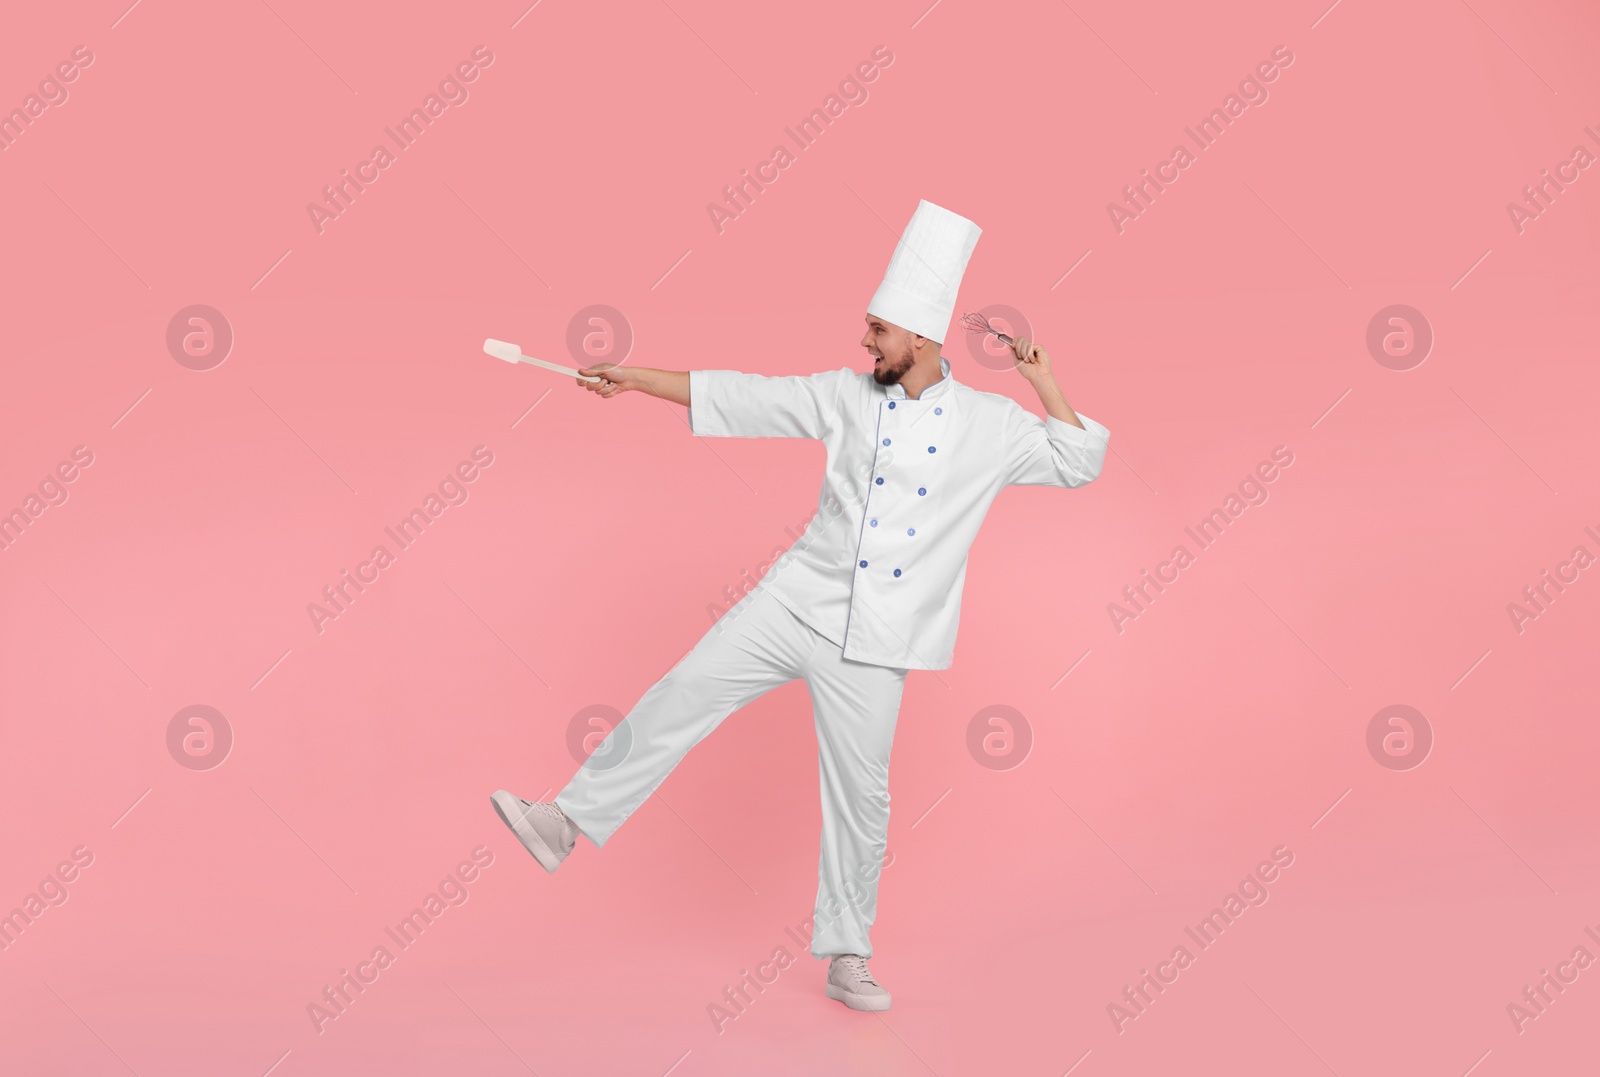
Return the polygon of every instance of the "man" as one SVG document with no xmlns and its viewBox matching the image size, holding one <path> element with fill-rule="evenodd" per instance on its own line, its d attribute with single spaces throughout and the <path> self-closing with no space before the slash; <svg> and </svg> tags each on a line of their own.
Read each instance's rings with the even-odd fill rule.
<svg viewBox="0 0 1600 1077">
<path fill-rule="evenodd" d="M 795 544 L 674 668 L 650 688 L 551 803 L 531 803 L 502 790 L 491 797 L 495 810 L 546 870 L 554 872 L 582 833 L 600 847 L 695 745 L 733 712 L 777 686 L 804 677 L 811 694 L 819 746 L 823 827 L 811 952 L 831 959 L 825 993 L 856 1010 L 887 1010 L 891 997 L 866 968 L 889 814 L 888 762 L 907 670 L 951 666 L 968 551 L 992 500 L 1007 485 L 1081 486 L 1098 477 L 1109 438 L 1107 428 L 1073 411 L 1060 391 L 1044 349 L 1020 337 L 1014 343 L 1018 371 L 1034 388 L 1048 416 L 1043 421 L 1005 396 L 975 390 L 955 380 L 940 348 L 951 327 L 957 289 L 981 229 L 953 212 L 922 200 L 896 248 L 885 277 L 868 307 L 862 345 L 874 359 L 870 377 L 847 367 L 806 376 L 771 377 L 726 370 L 667 371 L 600 364 L 581 371 L 604 380 L 577 383 L 604 398 L 635 390 L 686 406 L 696 436 L 801 437 L 823 440 L 828 455 L 817 514 Z"/>
</svg>

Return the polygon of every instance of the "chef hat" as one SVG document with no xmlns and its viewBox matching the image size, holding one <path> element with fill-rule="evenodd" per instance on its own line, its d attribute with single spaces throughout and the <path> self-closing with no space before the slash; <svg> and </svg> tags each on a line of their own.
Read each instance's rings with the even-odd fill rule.
<svg viewBox="0 0 1600 1077">
<path fill-rule="evenodd" d="M 883 279 L 868 306 L 866 313 L 942 344 L 947 335 L 956 302 L 958 287 L 982 229 L 971 221 L 926 200 L 921 200 L 895 249 Z"/>
</svg>

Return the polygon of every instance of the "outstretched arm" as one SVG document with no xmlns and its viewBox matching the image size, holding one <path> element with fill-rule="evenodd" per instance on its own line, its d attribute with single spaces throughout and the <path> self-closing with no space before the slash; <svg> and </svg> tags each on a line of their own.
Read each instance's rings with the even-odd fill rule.
<svg viewBox="0 0 1600 1077">
<path fill-rule="evenodd" d="M 704 369 L 682 372 L 599 364 L 581 369 L 584 374 L 600 376 L 604 380 L 596 383 L 574 380 L 586 389 L 606 398 L 628 391 L 641 391 L 688 407 L 691 432 L 698 436 L 823 438 L 840 404 L 841 392 L 856 376 L 849 367 L 807 375 L 769 376 L 730 370 Z"/>
<path fill-rule="evenodd" d="M 580 374 L 601 376 L 601 382 L 590 382 L 575 378 L 576 384 L 605 398 L 627 391 L 638 391 L 686 406 L 690 405 L 690 381 L 688 372 L 622 366 L 602 363 L 594 366 L 581 368 Z"/>
</svg>

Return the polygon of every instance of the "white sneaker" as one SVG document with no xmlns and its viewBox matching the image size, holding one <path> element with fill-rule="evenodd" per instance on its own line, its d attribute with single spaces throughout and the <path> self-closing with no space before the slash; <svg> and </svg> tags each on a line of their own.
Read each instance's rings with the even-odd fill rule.
<svg viewBox="0 0 1600 1077">
<path fill-rule="evenodd" d="M 866 1011 L 884 1011 L 890 1009 L 891 995 L 873 979 L 867 967 L 865 958 L 851 954 L 833 955 L 830 965 L 825 991 L 828 997 L 842 1002 L 849 1008 Z"/>
<path fill-rule="evenodd" d="M 531 802 L 501 790 L 491 795 L 491 803 L 499 816 L 546 871 L 552 874 L 572 850 L 579 830 L 555 803 Z"/>
</svg>

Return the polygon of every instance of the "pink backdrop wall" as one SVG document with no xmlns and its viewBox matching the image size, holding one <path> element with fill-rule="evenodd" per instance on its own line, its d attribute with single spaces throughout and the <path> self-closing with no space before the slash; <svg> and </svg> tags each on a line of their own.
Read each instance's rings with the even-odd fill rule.
<svg viewBox="0 0 1600 1077">
<path fill-rule="evenodd" d="M 0 553 L 0 727 L 4 732 L 0 908 L 36 911 L 0 953 L 0 1071 L 22 1074 L 777 1074 L 1572 1074 L 1592 1066 L 1600 974 L 1574 951 L 1600 956 L 1595 640 L 1600 621 L 1595 343 L 1600 14 L 1582 2 L 1111 4 L 809 5 L 499 3 L 412 8 L 111 1 L 12 11 L 0 48 L 0 109 L 38 105 L 0 152 L 6 235 L 0 508 L 27 518 Z M 896 1003 L 880 1018 L 823 999 L 822 970 L 785 931 L 810 914 L 820 813 L 809 697 L 795 682 L 740 712 L 688 758 L 602 853 L 586 844 L 551 878 L 512 841 L 486 803 L 496 787 L 545 796 L 575 770 L 568 735 L 593 707 L 623 712 L 705 632 L 728 589 L 800 530 L 814 508 L 823 450 L 811 442 L 694 439 L 680 407 L 634 394 L 603 403 L 558 377 L 483 356 L 488 335 L 569 362 L 569 324 L 601 303 L 639 365 L 801 373 L 861 363 L 862 309 L 919 197 L 953 208 L 985 228 L 962 288 L 962 307 L 1015 307 L 1053 357 L 1070 401 L 1114 432 L 1103 476 L 1088 488 L 1005 491 L 973 551 L 955 668 L 910 676 L 893 764 L 894 810 L 873 963 Z M 307 1008 L 432 892 L 453 903 L 337 1018 L 318 1028 Z M 720 232 L 706 210 L 833 92 L 854 100 Z M 781 946 L 798 960 L 720 1032 L 707 1007 Z M 480 468 L 412 547 L 384 535 L 480 448 Z M 356 600 L 319 626 L 307 609 L 382 543 L 396 556 Z M 1187 143 L 1195 159 L 1119 229 L 1106 207 Z M 958 379 L 1041 410 L 1023 380 L 946 346 Z M 1136 1018 L 1123 992 L 1183 945 L 1194 957 Z M 969 730 L 1000 704 L 1027 755 L 970 751 Z M 373 180 L 319 229 L 306 206 L 359 165 Z M 454 99 L 408 149 L 385 134 L 432 92 Z M 1186 933 L 1232 892 L 1253 903 L 1205 950 Z M 1233 92 L 1246 107 L 1207 150 L 1185 134 Z M 1225 534 L 1203 550 L 1185 531 L 1243 489 Z M 1574 977 L 1539 1014 L 1523 993 L 1546 973 Z M 1122 595 L 1149 570 L 1170 580 L 1139 613 Z M 1430 348 L 1368 347 L 1372 322 Z M 183 743 L 191 706 L 213 707 L 209 735 Z M 1293 459 L 1266 484 L 1248 480 L 1276 451 Z M 1511 213 L 1549 173 L 1538 217 Z M 839 86 L 881 48 L 870 84 Z"/>
</svg>

